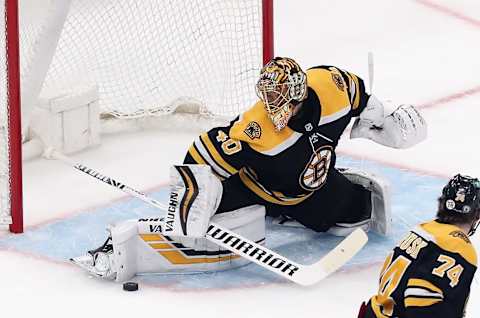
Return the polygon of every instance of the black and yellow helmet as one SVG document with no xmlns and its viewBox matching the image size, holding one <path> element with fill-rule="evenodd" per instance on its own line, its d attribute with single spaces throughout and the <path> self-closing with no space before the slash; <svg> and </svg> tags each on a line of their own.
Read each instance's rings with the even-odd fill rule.
<svg viewBox="0 0 480 318">
<path fill-rule="evenodd" d="M 258 96 L 263 102 L 271 120 L 275 126 L 277 130 L 283 129 L 287 124 L 292 115 L 292 101 L 297 102 L 301 102 L 306 98 L 307 92 L 307 88 L 306 75 L 297 62 L 290 58 L 282 57 L 275 57 L 262 68 L 259 79 L 256 86 L 256 91 Z"/>
<path fill-rule="evenodd" d="M 454 213 L 468 214 L 480 209 L 480 182 L 477 178 L 473 178 L 468 176 L 457 174 L 449 181 L 442 191 L 442 197 L 444 204 L 444 208 L 446 211 L 450 211 Z"/>
</svg>

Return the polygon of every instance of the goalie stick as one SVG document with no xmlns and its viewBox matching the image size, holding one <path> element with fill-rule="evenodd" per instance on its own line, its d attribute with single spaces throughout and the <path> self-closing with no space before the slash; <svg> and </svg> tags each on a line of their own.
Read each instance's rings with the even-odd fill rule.
<svg viewBox="0 0 480 318">
<path fill-rule="evenodd" d="M 374 93 L 373 92 L 374 73 L 374 59 L 373 52 L 368 52 L 368 72 L 369 86 L 370 94 Z"/>
<path fill-rule="evenodd" d="M 230 230 L 215 223 L 210 223 L 205 237 L 210 241 L 233 252 L 238 255 L 247 259 L 289 280 L 304 286 L 313 285 L 326 277 L 338 269 L 354 256 L 367 242 L 368 238 L 363 230 L 358 229 L 353 232 L 332 250 L 318 261 L 311 265 L 304 265 L 294 262 L 283 256 L 265 247 L 243 237 Z M 131 187 L 110 177 L 104 175 L 80 163 L 73 163 L 65 156 L 55 151 L 52 151 L 45 156 L 52 158 L 58 159 L 68 164 L 77 170 L 118 189 L 143 201 L 161 210 L 166 211 L 166 206 L 158 201 Z"/>
</svg>

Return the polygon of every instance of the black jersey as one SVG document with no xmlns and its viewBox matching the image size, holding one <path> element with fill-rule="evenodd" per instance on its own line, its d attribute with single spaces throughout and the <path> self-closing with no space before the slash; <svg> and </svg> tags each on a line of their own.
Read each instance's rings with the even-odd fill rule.
<svg viewBox="0 0 480 318">
<path fill-rule="evenodd" d="M 261 101 L 235 119 L 227 126 L 214 128 L 198 137 L 188 151 L 188 158 L 199 164 L 208 164 L 219 177 L 228 178 L 237 173 L 243 184 L 263 200 L 273 204 L 284 205 L 295 205 L 305 200 L 316 190 L 320 189 L 327 181 L 328 174 L 335 164 L 335 149 L 341 135 L 353 116 L 358 116 L 366 105 L 368 99 L 362 79 L 353 74 L 331 66 L 319 66 L 307 70 L 308 94 L 299 111 L 282 131 L 276 131 Z"/>
<path fill-rule="evenodd" d="M 468 238 L 457 226 L 432 221 L 420 225 L 409 233 L 387 258 L 381 271 L 379 289 L 378 294 L 370 299 L 367 317 L 375 317 L 442 318 L 459 318 L 464 316 L 464 309 L 467 301 L 477 262 L 475 250 Z"/>
</svg>

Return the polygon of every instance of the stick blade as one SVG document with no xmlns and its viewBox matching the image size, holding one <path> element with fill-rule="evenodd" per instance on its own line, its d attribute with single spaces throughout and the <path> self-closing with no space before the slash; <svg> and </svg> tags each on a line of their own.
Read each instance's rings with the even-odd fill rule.
<svg viewBox="0 0 480 318">
<path fill-rule="evenodd" d="M 306 266 L 295 276 L 295 281 L 300 284 L 306 286 L 314 285 L 334 272 L 346 263 L 358 253 L 368 241 L 368 237 L 362 229 L 357 229 L 348 236 L 332 250 L 320 260 L 312 265 Z"/>
</svg>

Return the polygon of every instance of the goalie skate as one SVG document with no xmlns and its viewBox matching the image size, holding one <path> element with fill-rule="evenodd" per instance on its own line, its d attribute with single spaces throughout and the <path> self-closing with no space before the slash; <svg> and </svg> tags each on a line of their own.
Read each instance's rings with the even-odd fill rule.
<svg viewBox="0 0 480 318">
<path fill-rule="evenodd" d="M 103 278 L 112 280 L 116 278 L 116 274 L 113 270 L 113 247 L 111 241 L 111 237 L 109 236 L 105 243 L 101 246 L 94 250 L 88 251 L 86 255 L 81 256 L 69 259 L 71 262 L 76 265 L 85 270 L 89 273 L 95 276 Z"/>
</svg>

